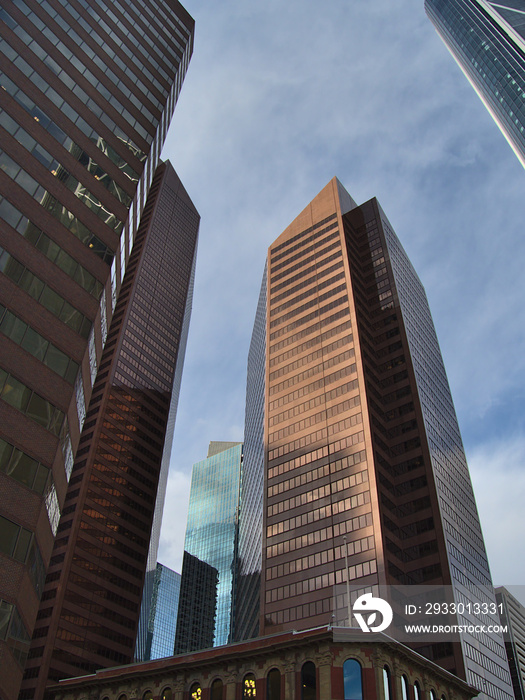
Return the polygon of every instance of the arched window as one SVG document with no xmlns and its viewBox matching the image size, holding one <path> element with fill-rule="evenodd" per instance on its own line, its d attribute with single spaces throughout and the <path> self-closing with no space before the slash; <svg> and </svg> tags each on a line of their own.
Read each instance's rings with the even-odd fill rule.
<svg viewBox="0 0 525 700">
<path fill-rule="evenodd" d="M 414 700 L 421 700 L 421 693 L 419 683 L 416 681 L 414 684 Z"/>
<path fill-rule="evenodd" d="M 344 687 L 344 700 L 363 700 L 362 677 L 362 671 L 360 663 L 354 659 L 347 659 L 343 665 Z"/>
<path fill-rule="evenodd" d="M 200 684 L 198 682 L 194 683 L 193 683 L 190 689 L 189 696 L 190 700 L 201 700 L 202 696 L 202 692 Z"/>
<path fill-rule="evenodd" d="M 385 700 L 392 700 L 391 685 L 391 673 L 389 667 L 385 665 L 383 669 L 383 674 L 384 696 Z"/>
<path fill-rule="evenodd" d="M 316 668 L 314 663 L 310 661 L 303 663 L 301 671 L 301 700 L 316 700 Z"/>
<path fill-rule="evenodd" d="M 435 692 L 432 688 L 430 691 L 430 700 L 437 700 Z"/>
<path fill-rule="evenodd" d="M 223 700 L 223 683 L 221 679 L 217 679 L 212 682 L 211 689 L 210 700 Z"/>
<path fill-rule="evenodd" d="M 446 700 L 446 696 L 444 694 L 441 696 L 441 700 Z"/>
<path fill-rule="evenodd" d="M 127 695 L 124 693 L 119 696 L 118 700 L 127 700 Z"/>
<path fill-rule="evenodd" d="M 161 700 L 172 700 L 173 696 L 173 692 L 171 687 L 166 687 L 163 691 L 161 695 Z"/>
<path fill-rule="evenodd" d="M 276 667 L 269 672 L 267 676 L 266 687 L 266 700 L 281 700 L 281 675 L 280 671 Z"/>
<path fill-rule="evenodd" d="M 243 680 L 243 694 L 242 696 L 243 700 L 246 698 L 256 698 L 256 680 L 254 674 L 249 673 L 245 676 Z"/>
<path fill-rule="evenodd" d="M 142 700 L 153 700 L 153 693 L 149 690 L 148 690 L 144 692 L 142 696 Z"/>
<path fill-rule="evenodd" d="M 403 700 L 409 700 L 409 686 L 407 677 L 404 675 L 401 676 L 402 699 Z"/>
</svg>

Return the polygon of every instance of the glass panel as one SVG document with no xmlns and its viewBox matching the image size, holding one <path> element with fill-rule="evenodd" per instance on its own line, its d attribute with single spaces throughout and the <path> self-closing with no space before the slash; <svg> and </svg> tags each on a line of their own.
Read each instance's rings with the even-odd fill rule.
<svg viewBox="0 0 525 700">
<path fill-rule="evenodd" d="M 53 407 L 45 400 L 37 394 L 33 394 L 29 403 L 26 413 L 29 417 L 39 424 L 47 428 L 52 418 Z"/>
<path fill-rule="evenodd" d="M 316 669 L 313 662 L 306 662 L 303 666 L 301 672 L 301 700 L 316 700 Z"/>
<path fill-rule="evenodd" d="M 362 687 L 362 672 L 360 663 L 354 659 L 349 659 L 344 662 L 343 668 L 344 680 L 344 696 L 345 700 L 363 700 Z"/>
<path fill-rule="evenodd" d="M 150 690 L 143 692 L 142 700 L 153 700 L 153 694 Z"/>
<path fill-rule="evenodd" d="M 6 471 L 10 462 L 14 447 L 0 438 L 0 468 L 2 471 Z"/>
<path fill-rule="evenodd" d="M 402 675 L 401 679 L 402 695 L 402 700 L 409 700 L 408 681 L 406 677 L 407 676 Z"/>
<path fill-rule="evenodd" d="M 15 549 L 20 527 L 11 521 L 1 516 L 0 517 L 0 551 L 11 557 Z"/>
<path fill-rule="evenodd" d="M 40 299 L 40 303 L 54 315 L 59 316 L 63 306 L 64 301 L 58 294 L 48 287 L 46 287 Z"/>
<path fill-rule="evenodd" d="M 416 682 L 414 685 L 414 700 L 420 700 L 420 691 L 419 684 Z"/>
<path fill-rule="evenodd" d="M 31 488 L 33 485 L 35 474 L 37 470 L 38 462 L 19 450 L 14 449 L 11 460 L 7 468 L 6 473 L 14 478 L 18 481 L 26 485 Z"/>
<path fill-rule="evenodd" d="M 13 608 L 13 605 L 3 600 L 0 600 L 0 639 L 6 639 L 10 620 Z"/>
<path fill-rule="evenodd" d="M 28 328 L 21 344 L 22 347 L 38 359 L 43 361 L 49 344 L 49 342 L 38 333 L 31 328 Z"/>
<path fill-rule="evenodd" d="M 45 286 L 43 282 L 36 277 L 29 270 L 25 269 L 24 270 L 21 277 L 18 283 L 20 287 L 26 291 L 29 295 L 38 300 L 40 297 Z"/>
<path fill-rule="evenodd" d="M 266 696 L 267 700 L 281 700 L 281 672 L 277 669 L 272 669 L 269 673 L 267 677 L 267 691 Z"/>
<path fill-rule="evenodd" d="M 41 494 L 43 494 L 46 488 L 50 472 L 46 467 L 41 464 L 39 464 L 32 488 L 35 491 Z"/>
<path fill-rule="evenodd" d="M 23 528 L 20 528 L 20 532 L 18 540 L 13 556 L 15 559 L 21 562 L 25 562 L 31 540 L 32 534 L 31 532 Z"/>
<path fill-rule="evenodd" d="M 11 339 L 18 344 L 20 344 L 28 325 L 26 324 L 11 313 L 12 312 L 7 311 L 0 325 L 0 330 Z"/>
<path fill-rule="evenodd" d="M 161 700 L 172 700 L 173 696 L 173 692 L 171 688 L 169 687 L 164 689 L 161 696 Z"/>
<path fill-rule="evenodd" d="M 223 700 L 223 684 L 221 679 L 217 679 L 212 683 L 211 690 L 211 695 L 210 700 Z"/>
<path fill-rule="evenodd" d="M 13 377 L 9 376 L 2 390 L 2 398 L 11 405 L 24 413 L 26 409 L 31 395 L 31 390 Z"/>
<path fill-rule="evenodd" d="M 51 344 L 45 357 L 45 364 L 62 377 L 65 377 L 69 364 L 69 359 L 67 355 Z"/>
<path fill-rule="evenodd" d="M 391 700 L 390 683 L 390 670 L 386 665 L 383 669 L 384 696 L 385 700 Z"/>
</svg>

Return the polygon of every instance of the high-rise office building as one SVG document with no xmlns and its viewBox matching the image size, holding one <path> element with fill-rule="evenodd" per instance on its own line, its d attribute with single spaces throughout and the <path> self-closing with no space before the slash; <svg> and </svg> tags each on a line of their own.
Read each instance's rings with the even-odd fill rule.
<svg viewBox="0 0 525 700">
<path fill-rule="evenodd" d="M 164 497 L 159 491 L 167 465 L 173 432 L 174 401 L 182 368 L 191 303 L 199 216 L 172 167 L 167 162 L 157 167 L 114 313 L 86 417 L 53 550 L 22 685 L 21 698 L 41 698 L 46 683 L 133 661 L 150 540 L 155 539 L 154 524 L 155 509 Z"/>
<path fill-rule="evenodd" d="M 458 64 L 494 119 L 521 162 L 525 167 L 525 3 L 521 0 L 424 0 L 427 14 Z"/>
<path fill-rule="evenodd" d="M 152 594 L 147 609 L 146 645 L 143 655 L 137 655 L 137 661 L 148 661 L 173 656 L 177 618 L 177 613 L 180 595 L 181 575 L 158 562 L 153 574 L 151 585 Z"/>
<path fill-rule="evenodd" d="M 0 607 L 3 621 L 0 636 L 0 695 L 4 699 L 16 698 L 60 515 L 97 371 L 149 188 L 192 51 L 194 21 L 176 0 L 132 0 L 126 3 L 110 0 L 5 0 L 0 10 L 0 357 Z"/>
<path fill-rule="evenodd" d="M 525 700 L 525 607 L 504 587 L 499 587 L 495 589 L 501 621 L 503 625 L 507 626 L 508 630 L 505 636 L 505 643 L 514 692 L 515 700 Z"/>
<path fill-rule="evenodd" d="M 262 559 L 260 589 L 260 634 L 331 624 L 335 613 L 334 590 L 347 581 L 364 590 L 380 585 L 436 584 L 453 588 L 455 601 L 494 601 L 489 569 L 466 461 L 450 392 L 424 289 L 387 218 L 375 198 L 358 207 L 335 177 L 269 248 L 252 347 L 261 366 L 249 368 L 247 397 L 255 397 L 244 440 L 264 446 L 256 464 L 263 469 L 264 490 L 254 501 L 262 517 Z M 432 659 L 495 698 L 511 700 L 512 694 L 502 639 L 497 638 L 484 647 L 477 638 L 467 636 L 422 649 Z M 245 452 L 245 470 L 254 469 L 253 456 Z M 251 529 L 246 539 L 255 543 L 258 535 Z M 261 316 L 265 316 L 265 334 L 261 336 Z M 239 552 L 245 546 L 241 529 Z"/>
<path fill-rule="evenodd" d="M 193 465 L 192 477 L 182 570 L 181 591 L 174 651 L 180 653 L 225 644 L 232 641 L 232 624 L 234 584 L 239 512 L 239 499 L 243 458 L 243 443 L 211 441 L 207 458 Z"/>
</svg>

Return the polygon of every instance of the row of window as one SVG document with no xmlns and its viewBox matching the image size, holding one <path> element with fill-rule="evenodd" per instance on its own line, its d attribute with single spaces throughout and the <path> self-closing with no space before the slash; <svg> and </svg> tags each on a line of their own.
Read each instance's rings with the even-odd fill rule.
<svg viewBox="0 0 525 700">
<path fill-rule="evenodd" d="M 358 389 L 358 384 L 357 380 L 353 380 L 321 394 L 301 404 L 296 404 L 291 408 L 279 414 L 273 416 L 269 418 L 269 428 L 273 426 L 322 405 Z M 355 405 L 360 405 L 360 396 L 358 395 L 351 399 L 356 401 Z M 270 402 L 269 412 L 273 409 L 278 402 Z"/>
<path fill-rule="evenodd" d="M 324 306 L 323 306 L 293 322 L 269 334 L 269 340 L 272 341 L 292 331 L 296 328 L 324 315 L 336 307 L 348 302 L 348 298 L 346 294 Z M 328 323 L 328 319 L 323 319 L 322 323 L 324 325 Z"/>
</svg>

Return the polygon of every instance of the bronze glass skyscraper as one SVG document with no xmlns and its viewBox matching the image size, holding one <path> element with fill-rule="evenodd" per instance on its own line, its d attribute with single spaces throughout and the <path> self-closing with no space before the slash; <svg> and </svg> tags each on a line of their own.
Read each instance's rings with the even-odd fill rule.
<svg viewBox="0 0 525 700">
<path fill-rule="evenodd" d="M 246 425 L 245 469 L 254 468 L 249 443 L 263 445 L 264 488 L 258 506 L 262 511 L 261 634 L 331 624 L 334 613 L 334 588 L 349 580 L 361 589 L 382 584 L 434 584 L 453 587 L 455 600 L 494 600 L 485 550 L 460 435 L 439 348 L 423 287 L 376 199 L 358 207 L 335 177 L 270 247 L 258 316 L 266 318 L 266 334 L 256 342 L 263 365 L 248 374 L 248 396 L 258 395 L 254 387 L 264 387 L 265 400 Z M 430 646 L 424 651 L 436 661 L 495 698 L 512 698 L 502 639 L 481 650 L 477 641 L 464 635 L 459 643 Z M 252 530 L 246 540 L 256 542 L 257 534 Z M 241 608 L 237 619 L 245 619 Z"/>
<path fill-rule="evenodd" d="M 73 463 L 115 307 L 159 155 L 193 49 L 193 20 L 176 0 L 113 1 L 105 0 L 5 0 L 0 10 L 0 355 L 0 655 L 0 696 L 9 699 L 16 697 Z"/>
</svg>

